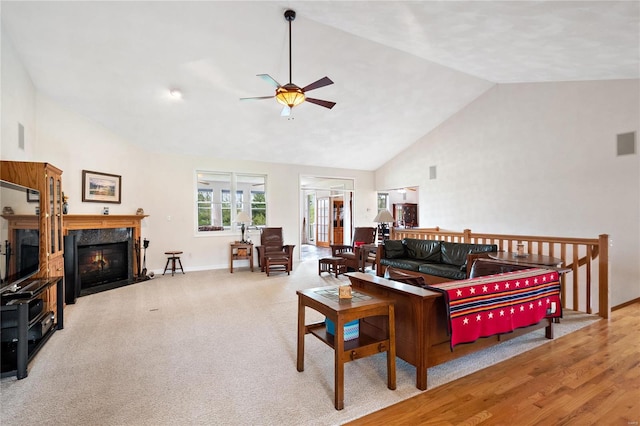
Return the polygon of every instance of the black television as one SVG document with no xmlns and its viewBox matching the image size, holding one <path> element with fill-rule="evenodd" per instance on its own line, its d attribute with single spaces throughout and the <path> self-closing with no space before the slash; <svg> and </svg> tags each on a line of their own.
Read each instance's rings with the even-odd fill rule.
<svg viewBox="0 0 640 426">
<path fill-rule="evenodd" d="M 2 180 L 0 180 L 0 204 L 2 215 L 0 222 L 0 280 L 0 294 L 9 291 L 15 291 L 19 289 L 18 285 L 38 272 L 40 267 L 39 201 L 40 197 L 39 191 Z M 20 225 L 9 229 L 9 221 L 17 218 Z"/>
</svg>

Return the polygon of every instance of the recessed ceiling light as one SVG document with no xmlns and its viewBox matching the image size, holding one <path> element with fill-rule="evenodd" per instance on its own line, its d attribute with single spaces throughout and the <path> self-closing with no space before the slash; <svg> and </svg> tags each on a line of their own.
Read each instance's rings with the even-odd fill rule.
<svg viewBox="0 0 640 426">
<path fill-rule="evenodd" d="M 172 99 L 176 99 L 177 100 L 182 99 L 182 93 L 180 90 L 176 89 L 170 89 L 169 91 L 169 95 Z"/>
</svg>

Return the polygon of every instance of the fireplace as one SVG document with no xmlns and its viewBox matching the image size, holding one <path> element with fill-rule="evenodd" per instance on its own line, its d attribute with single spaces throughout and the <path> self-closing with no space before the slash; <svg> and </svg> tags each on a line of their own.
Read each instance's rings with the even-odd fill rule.
<svg viewBox="0 0 640 426">
<path fill-rule="evenodd" d="M 69 231 L 69 235 L 65 237 L 65 259 L 66 303 L 74 303 L 76 297 L 120 287 L 134 283 L 134 247 L 131 228 L 113 228 L 111 229 L 89 229 Z"/>
<path fill-rule="evenodd" d="M 78 271 L 81 290 L 105 284 L 128 279 L 128 243 L 125 241 L 121 242 L 91 245 L 78 246 L 77 250 L 78 262 Z"/>
<path fill-rule="evenodd" d="M 65 303 L 72 304 L 76 302 L 77 297 L 127 285 L 139 282 L 140 266 L 140 246 L 142 221 L 147 215 L 72 215 L 68 214 L 63 216 L 64 246 Z M 108 260 L 109 264 L 103 264 L 100 271 L 90 271 L 88 267 L 83 268 L 89 273 L 86 277 L 80 277 L 79 262 L 79 250 L 92 246 L 97 249 L 103 250 L 112 244 L 119 244 L 119 257 Z M 105 252 L 94 254 L 94 269 L 104 262 Z M 117 274 L 112 270 L 107 274 L 105 270 L 105 266 L 112 268 L 117 265 Z M 102 256 L 103 260 L 95 259 L 95 255 Z M 108 251 L 105 256 L 109 257 L 114 254 Z"/>
</svg>

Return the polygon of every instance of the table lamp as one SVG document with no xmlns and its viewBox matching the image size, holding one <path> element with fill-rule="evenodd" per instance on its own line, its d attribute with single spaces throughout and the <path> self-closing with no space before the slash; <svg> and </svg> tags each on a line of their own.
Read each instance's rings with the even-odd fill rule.
<svg viewBox="0 0 640 426">
<path fill-rule="evenodd" d="M 243 243 L 247 243 L 244 236 L 245 230 L 245 223 L 250 223 L 251 219 L 247 213 L 243 211 L 240 211 L 237 216 L 236 219 L 236 223 L 240 223 L 241 225 L 242 238 L 241 241 Z"/>
<path fill-rule="evenodd" d="M 388 223 L 393 223 L 394 219 L 392 215 L 387 208 L 379 212 L 373 220 L 374 222 L 379 223 L 382 230 L 383 238 L 385 241 L 388 237 L 388 229 Z"/>
</svg>

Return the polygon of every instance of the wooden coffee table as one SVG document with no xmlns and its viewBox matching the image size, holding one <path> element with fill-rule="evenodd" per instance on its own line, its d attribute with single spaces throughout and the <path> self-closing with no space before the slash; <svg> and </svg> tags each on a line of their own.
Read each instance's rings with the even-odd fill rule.
<svg viewBox="0 0 640 426">
<path fill-rule="evenodd" d="M 306 334 L 311 333 L 334 349 L 335 379 L 335 391 L 334 406 L 338 411 L 344 408 L 344 363 L 382 352 L 387 352 L 387 387 L 393 391 L 396 387 L 396 379 L 395 360 L 396 354 L 395 339 L 394 305 L 392 300 L 376 297 L 360 291 L 353 291 L 353 299 L 338 299 L 338 286 L 312 288 L 298 291 L 298 328 L 297 351 L 297 371 L 304 372 L 304 339 Z M 368 335 L 360 328 L 359 337 L 348 341 L 344 340 L 344 325 L 349 322 L 371 316 L 388 316 L 388 335 Z M 335 336 L 328 333 L 324 322 L 305 325 L 305 311 L 306 307 L 312 308 L 329 318 L 335 324 Z"/>
</svg>

